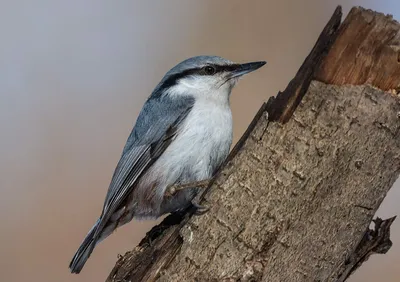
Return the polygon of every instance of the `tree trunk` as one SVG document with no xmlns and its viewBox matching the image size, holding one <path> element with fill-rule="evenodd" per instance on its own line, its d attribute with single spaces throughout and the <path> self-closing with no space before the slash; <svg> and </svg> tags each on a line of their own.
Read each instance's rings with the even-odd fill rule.
<svg viewBox="0 0 400 282">
<path fill-rule="evenodd" d="M 372 253 L 385 253 L 390 247 L 389 230 L 394 218 L 384 221 L 377 219 L 374 230 L 368 229 L 374 214 L 400 173 L 400 100 L 398 93 L 400 82 L 400 25 L 387 16 L 359 8 L 353 8 L 341 25 L 341 8 L 339 6 L 296 76 L 284 91 L 262 106 L 247 131 L 232 151 L 226 163 L 215 176 L 214 181 L 202 196 L 202 203 L 212 208 L 204 216 L 192 216 L 193 210 L 169 216 L 159 225 L 152 229 L 136 248 L 119 259 L 107 281 L 343 281 Z"/>
</svg>

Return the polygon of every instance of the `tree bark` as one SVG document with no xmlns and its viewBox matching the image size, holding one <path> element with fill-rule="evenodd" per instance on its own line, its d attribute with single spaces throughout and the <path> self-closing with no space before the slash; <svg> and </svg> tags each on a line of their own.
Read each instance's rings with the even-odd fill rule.
<svg viewBox="0 0 400 282">
<path fill-rule="evenodd" d="M 373 253 L 385 253 L 390 247 L 389 230 L 394 218 L 375 221 L 375 230 L 368 229 L 374 214 L 400 173 L 400 100 L 398 93 L 400 82 L 400 25 L 387 16 L 360 8 L 353 8 L 341 26 L 341 10 L 339 6 L 294 79 L 289 84 L 285 91 L 262 106 L 246 132 L 232 151 L 226 163 L 219 171 L 206 192 L 199 197 L 211 210 L 203 216 L 192 216 L 193 210 L 169 216 L 159 225 L 152 229 L 137 247 L 120 258 L 106 281 L 343 281 L 364 261 Z"/>
</svg>

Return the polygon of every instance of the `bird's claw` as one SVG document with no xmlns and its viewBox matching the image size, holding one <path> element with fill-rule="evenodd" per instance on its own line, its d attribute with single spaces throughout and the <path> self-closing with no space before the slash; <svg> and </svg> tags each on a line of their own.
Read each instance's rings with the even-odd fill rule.
<svg viewBox="0 0 400 282">
<path fill-rule="evenodd" d="M 209 211 L 210 209 L 209 207 L 200 205 L 194 201 L 192 201 L 192 204 L 196 209 L 194 213 L 194 215 L 203 215 Z"/>
</svg>

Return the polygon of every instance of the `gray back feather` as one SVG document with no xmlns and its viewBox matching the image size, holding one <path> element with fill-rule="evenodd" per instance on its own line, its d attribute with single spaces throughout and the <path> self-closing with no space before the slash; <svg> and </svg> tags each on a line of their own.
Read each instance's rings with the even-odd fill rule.
<svg viewBox="0 0 400 282">
<path fill-rule="evenodd" d="M 194 98 L 190 97 L 181 97 L 177 99 L 162 95 L 154 98 L 150 97 L 145 103 L 139 115 L 135 125 L 127 141 L 123 150 L 123 155 L 133 146 L 138 146 L 151 143 L 160 138 L 166 131 L 184 111 L 193 106 L 194 102 Z"/>
<path fill-rule="evenodd" d="M 114 173 L 106 198 L 104 205 L 104 209 L 108 205 L 114 194 L 119 193 L 120 186 L 127 176 L 121 175 L 121 172 L 129 173 L 126 169 L 134 164 L 145 151 L 165 137 L 170 127 L 175 124 L 178 128 L 182 121 L 181 119 L 187 115 L 194 103 L 194 99 L 189 97 L 176 99 L 163 95 L 162 96 L 155 98 L 150 97 L 146 102 L 141 111 L 134 127 L 129 137 L 123 150 L 121 158 Z M 138 167 L 139 170 L 144 169 Z"/>
</svg>

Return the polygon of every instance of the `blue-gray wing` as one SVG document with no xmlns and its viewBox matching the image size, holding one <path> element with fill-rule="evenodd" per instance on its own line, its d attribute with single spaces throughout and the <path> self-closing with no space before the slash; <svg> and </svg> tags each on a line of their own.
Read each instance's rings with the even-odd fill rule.
<svg viewBox="0 0 400 282">
<path fill-rule="evenodd" d="M 165 97 L 150 97 L 145 104 L 128 139 L 123 151 L 121 158 L 116 168 L 108 190 L 99 224 L 95 234 L 93 238 L 98 238 L 111 216 L 118 208 L 135 187 L 135 183 L 140 177 L 158 158 L 165 150 L 173 140 L 180 126 L 192 108 L 194 101 L 192 98 L 176 99 Z"/>
</svg>

